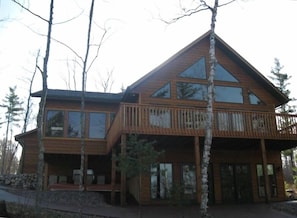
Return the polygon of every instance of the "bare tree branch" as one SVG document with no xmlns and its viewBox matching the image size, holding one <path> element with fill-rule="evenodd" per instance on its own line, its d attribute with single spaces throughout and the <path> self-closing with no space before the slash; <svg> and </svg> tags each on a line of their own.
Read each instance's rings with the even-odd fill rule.
<svg viewBox="0 0 297 218">
<path fill-rule="evenodd" d="M 35 13 L 20 3 L 19 2 L 15 0 L 10 0 L 15 3 L 23 9 L 36 17 L 37 17 L 42 20 L 48 23 L 49 21 L 41 16 Z"/>
</svg>

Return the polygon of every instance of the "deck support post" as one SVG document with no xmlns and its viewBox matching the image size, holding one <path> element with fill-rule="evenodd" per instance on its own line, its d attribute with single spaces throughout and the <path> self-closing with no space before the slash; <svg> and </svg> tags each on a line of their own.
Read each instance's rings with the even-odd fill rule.
<svg viewBox="0 0 297 218">
<path fill-rule="evenodd" d="M 44 173 L 43 186 L 42 190 L 47 190 L 48 188 L 48 163 L 45 162 L 44 167 Z"/>
<path fill-rule="evenodd" d="M 84 180 L 83 182 L 84 186 L 84 190 L 87 191 L 88 185 L 88 176 L 87 172 L 88 168 L 88 155 L 85 155 L 84 159 L 84 163 L 83 176 L 83 180 Z"/>
<path fill-rule="evenodd" d="M 112 148 L 112 152 L 111 167 L 111 189 L 112 187 L 111 194 L 111 204 L 114 205 L 115 203 L 115 192 L 116 176 L 116 160 L 113 158 L 116 154 L 116 149 L 114 148 Z"/>
<path fill-rule="evenodd" d="M 201 203 L 201 188 L 200 184 L 201 178 L 201 164 L 200 166 L 201 160 L 200 149 L 199 138 L 200 137 L 196 136 L 194 138 L 195 153 L 195 157 L 196 173 L 196 181 L 197 199 L 197 203 Z"/>
<path fill-rule="evenodd" d="M 121 194 L 121 205 L 124 206 L 126 205 L 126 173 L 121 172 L 121 188 L 120 186 Z M 122 134 L 121 137 L 121 153 L 122 155 L 126 155 L 126 144 L 127 138 L 126 134 Z"/>
<path fill-rule="evenodd" d="M 267 155 L 266 151 L 265 140 L 263 138 L 259 141 L 261 141 L 261 147 L 262 161 L 263 171 L 264 181 L 265 195 L 265 199 L 266 203 L 268 203 L 270 202 L 270 198 L 271 194 L 270 191 L 269 182 L 267 166 Z"/>
</svg>

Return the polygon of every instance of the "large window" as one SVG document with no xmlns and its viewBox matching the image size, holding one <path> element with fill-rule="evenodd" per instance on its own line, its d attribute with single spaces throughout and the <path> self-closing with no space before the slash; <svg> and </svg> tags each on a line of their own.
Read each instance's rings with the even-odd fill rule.
<svg viewBox="0 0 297 218">
<path fill-rule="evenodd" d="M 195 165 L 193 164 L 187 164 L 182 166 L 182 183 L 184 187 L 184 194 L 189 195 L 194 195 L 196 192 L 196 174 Z"/>
<path fill-rule="evenodd" d="M 234 82 L 238 82 L 238 80 L 229 72 L 222 66 L 219 64 L 217 64 L 216 67 L 216 71 L 214 79 L 216 80 L 223 81 Z"/>
<path fill-rule="evenodd" d="M 79 112 L 68 112 L 68 131 L 67 136 L 70 137 L 80 137 L 81 135 L 81 126 L 80 117 L 81 113 Z"/>
<path fill-rule="evenodd" d="M 277 195 L 277 189 L 276 178 L 273 164 L 267 164 L 268 181 L 271 197 L 276 197 Z M 259 197 L 265 197 L 265 182 L 264 178 L 263 165 L 261 164 L 257 164 L 257 171 L 258 189 Z"/>
<path fill-rule="evenodd" d="M 173 175 L 172 172 L 172 164 L 170 163 L 161 163 L 156 166 L 157 167 L 152 167 L 151 170 L 151 198 L 154 199 L 168 199 L 170 196 L 170 190 L 172 186 Z"/>
<path fill-rule="evenodd" d="M 205 57 L 203 57 L 198 60 L 198 61 L 181 73 L 180 74 L 179 76 L 182 77 L 191 78 L 202 79 L 206 79 L 206 72 L 205 61 Z"/>
<path fill-rule="evenodd" d="M 47 111 L 46 121 L 45 134 L 46 136 L 57 137 L 62 137 L 64 134 L 64 112 L 59 110 L 51 110 Z"/>
<path fill-rule="evenodd" d="M 200 100 L 206 100 L 207 96 L 207 86 L 203 84 L 194 83 L 178 82 L 177 83 L 177 99 L 181 99 Z"/>
<path fill-rule="evenodd" d="M 163 98 L 169 98 L 171 97 L 170 88 L 170 83 L 168 83 L 166 84 L 155 92 L 152 96 L 152 97 Z"/>
<path fill-rule="evenodd" d="M 238 131 L 244 131 L 245 120 L 244 119 L 243 114 L 239 113 L 232 113 L 218 112 L 217 115 L 217 125 L 219 130 L 222 131 L 231 131 L 229 130 Z"/>
<path fill-rule="evenodd" d="M 218 102 L 238 103 L 243 103 L 243 101 L 242 88 L 236 87 L 217 86 L 216 86 L 215 87 L 215 101 Z"/>
<path fill-rule="evenodd" d="M 249 100 L 250 104 L 259 105 L 264 105 L 263 101 L 259 98 L 253 93 L 250 91 L 248 92 Z"/>
<path fill-rule="evenodd" d="M 97 113 L 93 112 L 89 114 L 89 138 L 98 138 L 102 139 L 105 138 L 106 128 L 106 114 L 104 113 Z"/>
<path fill-rule="evenodd" d="M 171 118 L 170 111 L 166 109 L 161 109 L 153 108 L 148 111 L 150 111 L 149 118 L 150 125 L 155 127 L 170 128 L 171 124 Z"/>
</svg>

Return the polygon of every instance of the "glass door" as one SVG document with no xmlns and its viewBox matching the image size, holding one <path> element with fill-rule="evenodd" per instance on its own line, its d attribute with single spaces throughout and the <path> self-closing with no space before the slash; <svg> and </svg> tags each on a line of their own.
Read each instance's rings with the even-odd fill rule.
<svg viewBox="0 0 297 218">
<path fill-rule="evenodd" d="M 250 169 L 249 165 L 239 164 L 236 165 L 232 164 L 222 164 L 221 167 L 221 181 L 222 199 L 223 203 L 242 203 L 251 202 L 252 200 L 251 178 L 250 173 Z"/>
</svg>

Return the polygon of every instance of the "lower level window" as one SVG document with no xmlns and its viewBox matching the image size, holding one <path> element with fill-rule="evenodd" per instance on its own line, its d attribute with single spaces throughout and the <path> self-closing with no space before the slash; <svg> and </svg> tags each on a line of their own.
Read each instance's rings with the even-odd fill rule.
<svg viewBox="0 0 297 218">
<path fill-rule="evenodd" d="M 184 186 L 184 194 L 191 195 L 195 194 L 196 192 L 196 174 L 195 165 L 193 164 L 187 164 L 182 166 L 182 182 Z"/>
<path fill-rule="evenodd" d="M 267 164 L 268 181 L 271 197 L 276 197 L 277 195 L 277 190 L 276 179 L 273 164 Z M 259 197 L 265 197 L 265 182 L 264 178 L 263 165 L 261 164 L 257 164 L 257 171 L 258 187 Z"/>
<path fill-rule="evenodd" d="M 173 180 L 172 171 L 172 164 L 170 163 L 161 163 L 156 166 L 157 167 L 152 167 L 151 170 L 151 198 L 154 199 L 165 199 L 169 198 L 170 190 L 172 186 L 172 178 Z"/>
</svg>

